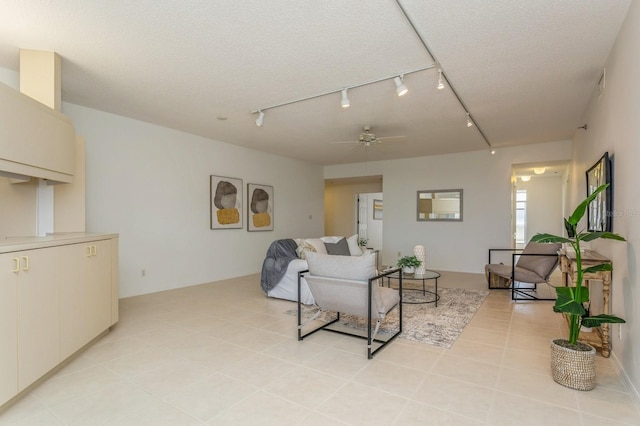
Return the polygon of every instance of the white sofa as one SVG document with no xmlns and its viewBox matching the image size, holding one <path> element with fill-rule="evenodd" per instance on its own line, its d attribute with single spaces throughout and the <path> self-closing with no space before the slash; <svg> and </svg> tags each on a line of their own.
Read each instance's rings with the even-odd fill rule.
<svg viewBox="0 0 640 426">
<path fill-rule="evenodd" d="M 297 252 L 298 258 L 291 261 L 284 276 L 272 289 L 267 292 L 267 296 L 275 298 L 284 299 L 294 301 L 298 301 L 298 272 L 308 270 L 308 265 L 305 256 L 306 250 L 323 254 L 328 254 L 326 243 L 331 244 L 335 244 L 345 237 L 339 236 L 326 236 L 320 238 L 294 239 L 298 246 Z M 357 234 L 346 238 L 350 256 L 357 256 L 362 255 L 362 251 L 357 243 L 358 239 Z M 314 304 L 314 299 L 310 292 L 306 280 L 302 277 L 301 284 L 301 302 L 308 305 Z"/>
</svg>

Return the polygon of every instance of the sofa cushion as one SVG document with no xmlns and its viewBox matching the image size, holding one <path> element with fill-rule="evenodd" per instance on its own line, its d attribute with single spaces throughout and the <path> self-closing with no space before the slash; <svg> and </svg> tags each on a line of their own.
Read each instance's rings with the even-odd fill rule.
<svg viewBox="0 0 640 426">
<path fill-rule="evenodd" d="M 336 256 L 311 252 L 306 253 L 310 274 L 313 275 L 350 280 L 366 281 L 376 275 L 375 257 L 375 253 L 366 253 L 361 256 Z"/>
<path fill-rule="evenodd" d="M 338 242 L 334 243 L 325 242 L 325 247 L 327 251 L 327 254 L 332 255 L 336 255 L 349 256 L 351 255 L 347 241 L 345 238 L 341 238 Z"/>
</svg>

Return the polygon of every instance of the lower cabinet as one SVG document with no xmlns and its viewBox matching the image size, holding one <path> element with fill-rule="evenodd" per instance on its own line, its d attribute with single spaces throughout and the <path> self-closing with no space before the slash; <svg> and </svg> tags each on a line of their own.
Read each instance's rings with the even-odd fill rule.
<svg viewBox="0 0 640 426">
<path fill-rule="evenodd" d="M 58 287 L 55 283 L 58 260 L 59 247 L 31 250 L 21 253 L 22 268 L 18 274 L 18 286 L 17 290 L 18 300 L 18 392 L 23 390 L 54 367 L 61 361 L 59 349 L 60 339 L 59 315 L 60 311 L 58 304 L 59 296 Z"/>
<path fill-rule="evenodd" d="M 113 238 L 0 254 L 0 406 L 15 396 L 110 327 L 117 319 L 113 314 L 117 309 L 117 254 L 117 238 Z"/>
<path fill-rule="evenodd" d="M 17 276 L 13 271 L 20 266 L 14 261 L 15 257 L 12 252 L 11 254 L 0 254 L 0 372 L 0 405 L 7 401 L 15 395 L 18 387 L 17 380 L 17 368 L 18 364 L 17 357 Z"/>
<path fill-rule="evenodd" d="M 60 282 L 60 347 L 62 359 L 66 358 L 75 352 L 103 331 L 111 326 L 111 240 L 104 240 L 81 244 L 77 244 L 61 247 L 62 251 L 59 276 Z"/>
</svg>

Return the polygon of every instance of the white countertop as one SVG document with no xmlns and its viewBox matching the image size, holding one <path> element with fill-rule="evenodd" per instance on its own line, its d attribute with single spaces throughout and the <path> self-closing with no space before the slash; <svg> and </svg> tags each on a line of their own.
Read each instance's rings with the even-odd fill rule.
<svg viewBox="0 0 640 426">
<path fill-rule="evenodd" d="M 117 238 L 119 234 L 110 234 L 94 233 L 78 232 L 76 233 L 60 233 L 48 234 L 43 237 L 30 236 L 24 237 L 9 237 L 0 241 L 0 253 L 4 253 L 41 248 L 64 245 L 106 239 Z"/>
</svg>

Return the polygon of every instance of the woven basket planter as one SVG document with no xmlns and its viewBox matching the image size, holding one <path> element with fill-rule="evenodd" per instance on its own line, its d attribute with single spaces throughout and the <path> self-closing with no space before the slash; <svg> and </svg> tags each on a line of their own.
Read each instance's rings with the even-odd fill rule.
<svg viewBox="0 0 640 426">
<path fill-rule="evenodd" d="M 596 384 L 596 352 L 594 348 L 578 341 L 578 346 L 585 350 L 578 350 L 566 347 L 560 343 L 568 341 L 565 339 L 556 339 L 551 341 L 551 370 L 554 381 L 564 386 L 572 389 L 586 391 L 594 389 Z"/>
</svg>

